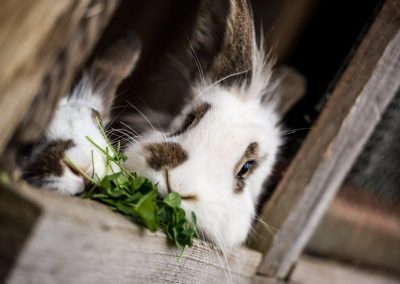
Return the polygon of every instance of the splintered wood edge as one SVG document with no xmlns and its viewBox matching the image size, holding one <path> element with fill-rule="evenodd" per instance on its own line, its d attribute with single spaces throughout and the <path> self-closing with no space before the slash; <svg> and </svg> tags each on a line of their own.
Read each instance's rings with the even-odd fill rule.
<svg viewBox="0 0 400 284">
<path fill-rule="evenodd" d="M 271 199 L 266 205 L 262 213 L 262 220 L 279 230 L 272 238 L 260 223 L 256 224 L 256 234 L 263 237 L 253 243 L 252 247 L 266 253 L 258 272 L 264 275 L 281 279 L 286 278 L 345 177 L 380 118 L 385 109 L 399 88 L 400 69 L 399 65 L 400 59 L 400 4 L 393 0 L 387 0 L 361 43 L 347 69 L 338 83 L 321 115 L 303 144 Z"/>
<path fill-rule="evenodd" d="M 161 232 L 153 233 L 134 224 L 124 217 L 111 211 L 99 203 L 92 201 L 29 188 L 20 185 L 14 192 L 37 206 L 41 212 L 26 243 L 8 278 L 8 283 L 26 283 L 33 279 L 38 283 L 111 283 L 115 282 L 160 283 L 167 281 L 172 281 L 176 283 L 185 283 L 190 282 L 203 283 L 208 282 L 213 283 L 231 281 L 238 283 L 251 283 L 261 259 L 261 254 L 246 248 L 239 248 L 234 252 L 225 256 L 209 243 L 196 239 L 192 248 L 186 248 L 181 258 L 179 250 L 167 243 L 166 236 Z M 11 208 L 18 208 L 18 204 L 14 204 Z"/>
</svg>

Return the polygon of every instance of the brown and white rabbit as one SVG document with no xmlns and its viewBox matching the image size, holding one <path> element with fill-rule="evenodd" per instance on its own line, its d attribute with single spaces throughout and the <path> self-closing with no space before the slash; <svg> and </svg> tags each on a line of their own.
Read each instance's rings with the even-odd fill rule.
<svg viewBox="0 0 400 284">
<path fill-rule="evenodd" d="M 88 175 L 100 178 L 106 174 L 105 156 L 85 138 L 88 136 L 104 149 L 107 145 L 96 120 L 97 116 L 105 126 L 110 120 L 110 112 L 117 88 L 124 78 L 128 76 L 138 61 L 141 49 L 141 44 L 137 36 L 132 33 L 118 39 L 102 54 L 96 58 L 70 93 L 59 101 L 52 119 L 44 133 L 23 160 L 23 177 L 29 182 L 37 186 L 70 194 L 76 194 L 83 191 L 85 186 L 83 177 L 63 161 L 65 157 L 71 160 L 81 169 L 85 171 Z"/>
<path fill-rule="evenodd" d="M 272 99 L 274 90 L 271 80 L 271 65 L 266 62 L 263 48 L 256 41 L 252 15 L 246 0 L 227 0 L 223 1 L 203 0 L 191 39 L 191 49 L 195 56 L 199 73 L 192 77 L 191 70 L 187 70 L 187 76 L 192 78 L 190 99 L 184 107 L 180 115 L 175 118 L 169 130 L 163 132 L 152 129 L 127 146 L 126 153 L 128 157 L 126 167 L 158 183 L 160 194 L 164 195 L 170 192 L 178 192 L 182 197 L 182 205 L 185 210 L 196 212 L 199 232 L 225 251 L 244 242 L 250 230 L 258 198 L 261 192 L 263 183 L 271 173 L 281 141 L 280 129 L 277 125 L 279 118 L 275 111 L 275 104 Z"/>
</svg>

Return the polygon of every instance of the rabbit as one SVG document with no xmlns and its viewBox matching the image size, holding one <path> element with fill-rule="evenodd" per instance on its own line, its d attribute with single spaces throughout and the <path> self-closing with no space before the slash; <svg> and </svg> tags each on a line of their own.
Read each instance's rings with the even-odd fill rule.
<svg viewBox="0 0 400 284">
<path fill-rule="evenodd" d="M 281 144 L 280 118 L 275 109 L 277 104 L 272 73 L 272 63 L 267 61 L 262 45 L 257 43 L 251 11 L 246 0 L 229 0 L 223 1 L 203 0 L 190 39 L 190 47 L 196 62 L 192 69 L 183 63 L 180 69 L 185 70 L 184 74 L 191 83 L 191 93 L 180 114 L 174 118 L 168 129 L 163 131 L 153 128 L 144 132 L 127 145 L 125 152 L 128 158 L 124 167 L 156 182 L 161 196 L 175 191 L 182 196 L 182 207 L 187 213 L 194 212 L 197 217 L 197 224 L 200 235 L 212 242 L 223 251 L 228 251 L 243 243 L 250 231 L 258 199 L 262 190 L 264 181 L 270 176 Z"/>
<path fill-rule="evenodd" d="M 88 175 L 97 178 L 102 178 L 107 172 L 105 160 L 105 155 L 87 140 L 87 136 L 104 149 L 108 145 L 99 127 L 97 117 L 104 126 L 110 122 L 110 116 L 111 106 L 115 97 L 118 85 L 129 75 L 134 68 L 139 58 L 141 50 L 141 42 L 136 34 L 131 33 L 117 39 L 105 52 L 95 59 L 69 94 L 60 99 L 53 116 L 47 128 L 41 136 L 38 142 L 30 147 L 28 155 L 24 155 L 22 166 L 23 178 L 33 185 L 71 195 L 75 195 L 84 191 L 86 179 L 70 165 L 64 161 L 66 157 Z M 118 170 L 115 165 L 111 165 L 114 170 Z"/>
</svg>

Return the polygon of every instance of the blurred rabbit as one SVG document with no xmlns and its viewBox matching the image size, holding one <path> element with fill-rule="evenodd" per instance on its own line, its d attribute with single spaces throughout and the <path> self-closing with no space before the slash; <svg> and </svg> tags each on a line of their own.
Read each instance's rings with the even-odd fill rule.
<svg viewBox="0 0 400 284">
<path fill-rule="evenodd" d="M 138 61 L 141 50 L 141 44 L 136 35 L 130 34 L 120 38 L 111 45 L 100 57 L 96 58 L 70 93 L 61 99 L 58 104 L 51 122 L 38 142 L 31 147 L 23 159 L 23 177 L 29 182 L 37 186 L 70 194 L 76 194 L 82 192 L 85 186 L 85 180 L 75 169 L 65 162 L 65 158 L 69 159 L 88 175 L 97 178 L 103 177 L 107 171 L 104 155 L 86 139 L 87 135 L 101 147 L 105 148 L 107 144 L 98 125 L 97 118 L 105 125 L 110 122 L 110 112 L 117 88 L 120 84 L 131 72 Z"/>
</svg>

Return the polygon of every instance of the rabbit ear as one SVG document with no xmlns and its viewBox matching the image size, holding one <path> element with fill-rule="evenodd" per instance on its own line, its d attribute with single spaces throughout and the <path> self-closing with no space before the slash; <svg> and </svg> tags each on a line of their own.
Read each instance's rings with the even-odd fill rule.
<svg viewBox="0 0 400 284">
<path fill-rule="evenodd" d="M 134 33 L 129 33 L 119 38 L 92 62 L 87 71 L 87 75 L 90 82 L 95 93 L 101 95 L 103 107 L 101 113 L 103 120 L 107 121 L 109 117 L 112 104 L 116 95 L 117 89 L 123 80 L 132 72 L 136 65 L 140 56 L 142 46 L 139 37 Z"/>
<path fill-rule="evenodd" d="M 246 0 L 224 0 L 220 1 L 210 0 L 203 0 L 199 12 L 198 17 L 193 30 L 191 40 L 193 51 L 199 60 L 205 76 L 213 81 L 221 79 L 234 74 L 243 72 L 242 76 L 234 76 L 223 81 L 224 84 L 231 84 L 240 79 L 240 83 L 247 79 L 251 76 L 252 61 L 255 43 L 253 21 L 251 13 L 248 4 Z"/>
</svg>

